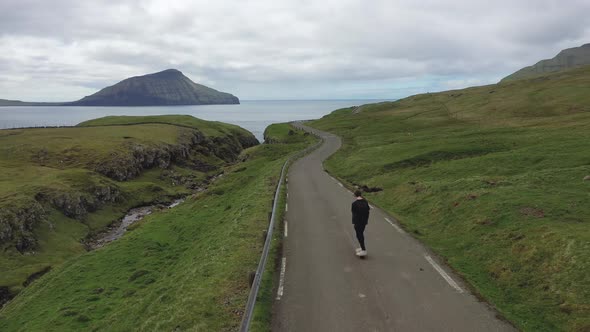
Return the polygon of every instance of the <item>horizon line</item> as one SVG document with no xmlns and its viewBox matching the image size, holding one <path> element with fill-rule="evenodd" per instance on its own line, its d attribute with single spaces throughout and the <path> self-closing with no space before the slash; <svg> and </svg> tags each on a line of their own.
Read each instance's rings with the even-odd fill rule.
<svg viewBox="0 0 590 332">
<path fill-rule="evenodd" d="M 360 101 L 373 100 L 392 101 L 400 99 L 398 98 L 328 98 L 324 99 L 316 98 L 312 98 L 310 99 L 240 99 L 240 101 Z"/>
</svg>

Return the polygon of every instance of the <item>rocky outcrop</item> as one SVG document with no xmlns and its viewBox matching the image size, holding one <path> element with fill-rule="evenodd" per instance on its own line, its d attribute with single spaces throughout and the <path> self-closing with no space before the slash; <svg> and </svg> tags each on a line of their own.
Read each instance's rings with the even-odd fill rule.
<svg viewBox="0 0 590 332">
<path fill-rule="evenodd" d="M 131 153 L 119 153 L 115 152 L 111 154 L 109 158 L 99 162 L 95 168 L 97 172 L 117 181 L 124 181 L 132 179 L 138 176 L 145 169 L 157 166 L 164 168 L 168 168 L 171 162 L 174 153 L 168 146 L 157 148 L 138 144 L 134 144 L 129 147 Z"/>
<path fill-rule="evenodd" d="M 90 188 L 88 191 L 82 192 L 78 191 L 70 192 L 58 192 L 45 195 L 39 194 L 36 198 L 42 201 L 49 202 L 53 207 L 62 212 L 65 216 L 79 220 L 81 220 L 85 218 L 89 212 L 93 212 L 108 203 L 114 203 L 122 199 L 122 195 L 120 191 L 116 186 L 108 185 L 101 185 Z"/>
<path fill-rule="evenodd" d="M 583 46 L 563 50 L 553 58 L 540 61 L 534 65 L 523 68 L 501 80 L 502 82 L 533 77 L 540 74 L 561 71 L 566 69 L 588 65 L 590 65 L 590 43 L 582 45 Z"/>
<path fill-rule="evenodd" d="M 2 308 L 4 304 L 5 304 L 11 300 L 14 296 L 10 291 L 9 287 L 4 286 L 0 286 L 0 308 Z"/>
<path fill-rule="evenodd" d="M 251 134 L 246 134 L 248 135 L 232 135 L 232 137 L 236 137 L 237 140 L 243 149 L 244 149 L 258 145 L 260 142 L 256 138 L 255 136 Z"/>
<path fill-rule="evenodd" d="M 153 146 L 136 143 L 130 143 L 128 146 L 128 153 L 113 152 L 109 158 L 102 161 L 96 166 L 95 171 L 118 181 L 123 181 L 135 178 L 145 169 L 156 167 L 165 169 L 170 167 L 171 163 L 175 161 L 187 161 L 193 152 L 199 151 L 208 152 L 197 148 L 207 140 L 202 133 L 196 130 L 190 130 L 190 132 L 184 134 L 180 139 L 180 143 L 175 145 L 169 144 L 164 144 L 157 146 Z M 205 172 L 215 169 L 215 166 L 201 162 L 196 164 Z"/>
<path fill-rule="evenodd" d="M 9 242 L 13 242 L 17 250 L 22 253 L 34 249 L 37 245 L 37 241 L 33 233 L 33 230 L 37 224 L 47 220 L 46 212 L 40 203 L 34 200 L 18 206 L 3 207 L 0 211 L 0 245 Z"/>
<path fill-rule="evenodd" d="M 52 267 L 51 266 L 47 266 L 42 269 L 28 276 L 26 280 L 23 282 L 23 286 L 26 287 L 30 285 L 30 284 L 44 275 L 50 271 Z"/>
<path fill-rule="evenodd" d="M 235 162 L 242 150 L 258 144 L 257 139 L 252 135 L 231 134 L 212 138 L 205 137 L 199 130 L 187 128 L 181 135 L 177 144 L 168 144 L 156 146 L 150 146 L 131 142 L 128 146 L 129 153 L 119 153 L 115 152 L 107 159 L 102 161 L 95 167 L 96 171 L 110 178 L 120 181 L 130 180 L 138 176 L 143 170 L 155 167 L 166 169 L 174 162 L 202 172 L 212 172 L 220 167 L 203 161 L 201 155 L 214 156 L 226 162 Z"/>
<path fill-rule="evenodd" d="M 107 87 L 92 95 L 83 98 L 75 102 L 69 103 L 66 105 L 85 106 L 144 106 L 167 105 L 194 105 L 217 104 L 239 104 L 239 99 L 231 94 L 218 91 L 208 87 L 193 82 L 181 72 L 175 69 L 169 69 L 164 71 L 147 75 L 128 78 L 112 86 Z"/>
<path fill-rule="evenodd" d="M 43 206 L 47 204 L 54 207 L 66 216 L 79 220 L 84 219 L 89 212 L 95 211 L 102 206 L 108 203 L 113 203 L 122 199 L 122 195 L 120 191 L 116 186 L 105 184 L 101 184 L 89 188 L 85 191 L 61 192 L 39 192 L 33 200 L 22 202 L 11 207 L 3 207 L 0 211 L 0 245 L 7 243 L 13 243 L 15 248 L 22 253 L 29 252 L 35 250 L 37 246 L 37 240 L 33 232 L 36 226 L 42 222 L 47 222 L 48 218 L 47 213 Z"/>
</svg>

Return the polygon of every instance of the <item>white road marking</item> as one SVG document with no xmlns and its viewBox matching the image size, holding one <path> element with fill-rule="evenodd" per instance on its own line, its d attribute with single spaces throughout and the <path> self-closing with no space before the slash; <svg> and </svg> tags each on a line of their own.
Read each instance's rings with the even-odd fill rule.
<svg viewBox="0 0 590 332">
<path fill-rule="evenodd" d="M 285 211 L 288 212 L 288 203 L 286 203 L 285 206 Z"/>
<path fill-rule="evenodd" d="M 285 220 L 284 227 L 284 237 L 287 238 L 288 236 L 288 224 L 287 220 Z"/>
<path fill-rule="evenodd" d="M 282 257 L 282 262 L 280 276 L 279 287 L 278 287 L 276 300 L 280 300 L 283 295 L 284 289 L 284 281 L 286 269 L 286 257 Z"/>
<path fill-rule="evenodd" d="M 289 195 L 290 194 L 286 193 L 286 197 L 288 200 Z"/>
<path fill-rule="evenodd" d="M 463 293 L 463 291 L 461 287 L 432 259 L 429 255 L 425 255 L 424 257 L 447 282 L 450 286 L 456 289 L 459 293 Z"/>
<path fill-rule="evenodd" d="M 338 184 L 340 187 L 344 187 L 343 184 L 338 182 Z"/>
<path fill-rule="evenodd" d="M 366 298 L 366 296 L 367 295 L 360 293 L 357 295 L 361 298 Z"/>
<path fill-rule="evenodd" d="M 405 233 L 403 229 L 398 226 L 397 224 L 393 223 L 390 219 L 386 218 L 384 218 L 386 221 L 400 233 Z"/>
<path fill-rule="evenodd" d="M 374 209 L 374 206 L 370 204 L 369 205 L 371 209 Z"/>
</svg>

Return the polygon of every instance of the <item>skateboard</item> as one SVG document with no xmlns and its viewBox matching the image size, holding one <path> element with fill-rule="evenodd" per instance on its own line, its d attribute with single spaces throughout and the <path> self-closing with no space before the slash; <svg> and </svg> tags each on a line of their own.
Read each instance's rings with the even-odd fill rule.
<svg viewBox="0 0 590 332">
<path fill-rule="evenodd" d="M 367 255 L 366 253 L 363 255 L 358 255 L 358 254 L 360 250 L 357 249 L 355 253 L 355 255 L 361 259 L 365 259 Z"/>
</svg>

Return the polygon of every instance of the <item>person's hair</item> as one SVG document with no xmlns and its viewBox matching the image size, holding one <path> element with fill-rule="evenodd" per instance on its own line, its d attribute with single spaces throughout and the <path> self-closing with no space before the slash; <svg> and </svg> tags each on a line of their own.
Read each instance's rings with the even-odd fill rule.
<svg viewBox="0 0 590 332">
<path fill-rule="evenodd" d="M 356 197 L 360 197 L 362 196 L 362 192 L 360 190 L 356 190 L 354 193 L 354 194 Z"/>
</svg>

